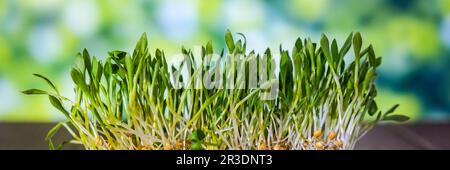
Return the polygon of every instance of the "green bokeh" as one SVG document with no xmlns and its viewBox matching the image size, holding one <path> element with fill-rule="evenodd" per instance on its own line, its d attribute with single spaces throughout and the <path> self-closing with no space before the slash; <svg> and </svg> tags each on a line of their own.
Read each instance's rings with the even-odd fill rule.
<svg viewBox="0 0 450 170">
<path fill-rule="evenodd" d="M 397 113 L 410 115 L 413 121 L 424 120 L 435 112 L 444 113 L 445 120 L 450 117 L 449 57 L 450 43 L 450 30 L 443 29 L 450 14 L 450 0 L 413 1 L 305 0 L 270 1 L 242 1 L 236 0 L 226 1 L 212 0 L 204 1 L 164 0 L 154 1 L 142 0 L 138 1 L 80 0 L 61 1 L 57 0 L 1 0 L 0 5 L 0 94 L 0 121 L 53 121 L 63 118 L 49 104 L 46 97 L 35 96 L 31 97 L 22 95 L 18 91 L 29 88 L 48 88 L 45 83 L 33 77 L 31 73 L 41 73 L 51 78 L 64 93 L 70 96 L 72 92 L 68 70 L 73 63 L 75 54 L 85 48 L 100 59 L 104 59 L 108 51 L 115 49 L 131 51 L 136 41 L 142 32 L 147 32 L 151 51 L 157 48 L 164 49 L 168 57 L 178 53 L 182 45 L 191 48 L 211 40 L 215 46 L 224 46 L 223 35 L 226 29 L 246 34 L 249 46 L 261 52 L 266 46 L 276 50 L 281 43 L 286 47 L 291 47 L 298 36 L 316 39 L 323 33 L 338 39 L 340 44 L 351 31 L 361 31 L 366 45 L 373 44 L 378 55 L 383 57 L 384 62 L 377 82 L 380 86 L 379 105 L 384 110 L 395 104 L 401 104 Z"/>
</svg>

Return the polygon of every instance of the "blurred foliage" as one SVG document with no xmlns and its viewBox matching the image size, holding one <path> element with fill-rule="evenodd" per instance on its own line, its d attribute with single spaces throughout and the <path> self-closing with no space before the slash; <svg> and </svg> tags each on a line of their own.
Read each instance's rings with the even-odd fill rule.
<svg viewBox="0 0 450 170">
<path fill-rule="evenodd" d="M 441 120 L 450 118 L 450 0 L 375 0 L 371 1 L 345 0 L 334 1 L 328 0 L 244 1 L 235 0 L 225 1 L 214 0 L 202 1 L 197 0 L 123 1 L 101 0 L 97 1 L 85 0 L 1 0 L 0 8 L 0 121 L 53 121 L 63 118 L 50 105 L 45 98 L 35 97 L 26 97 L 17 91 L 32 87 L 46 87 L 39 81 L 30 75 L 36 72 L 48 75 L 56 83 L 66 96 L 70 96 L 72 92 L 71 80 L 67 75 L 76 53 L 87 47 L 97 58 L 105 58 L 109 49 L 122 49 L 130 52 L 135 42 L 142 32 L 148 32 L 151 49 L 162 48 L 169 54 L 177 54 L 182 44 L 191 47 L 212 40 L 216 46 L 224 46 L 222 35 L 227 28 L 245 34 L 250 48 L 260 52 L 267 46 L 276 49 L 280 44 L 292 44 L 297 36 L 305 37 L 310 36 L 317 41 L 322 31 L 342 42 L 349 32 L 360 31 L 366 41 L 365 45 L 372 43 L 378 55 L 384 56 L 378 82 L 380 89 L 379 99 L 381 107 L 399 103 L 399 114 L 408 114 L 415 120 Z"/>
</svg>

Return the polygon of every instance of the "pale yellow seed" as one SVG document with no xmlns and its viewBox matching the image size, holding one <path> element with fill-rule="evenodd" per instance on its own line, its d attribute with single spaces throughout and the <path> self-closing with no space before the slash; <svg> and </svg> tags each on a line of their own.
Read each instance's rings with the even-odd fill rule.
<svg viewBox="0 0 450 170">
<path fill-rule="evenodd" d="M 258 150 L 268 150 L 268 149 L 267 145 L 263 143 L 264 144 L 260 144 L 258 147 Z"/>
<path fill-rule="evenodd" d="M 315 132 L 314 130 L 313 137 L 317 139 L 321 137 L 322 135 L 322 131 L 318 130 L 316 130 Z"/>
<path fill-rule="evenodd" d="M 286 147 L 282 146 L 284 145 L 276 144 L 273 149 L 276 150 L 286 150 Z"/>
<path fill-rule="evenodd" d="M 102 141 L 101 137 L 97 137 L 95 141 L 95 145 L 98 146 L 102 146 L 103 144 L 103 139 Z"/>
<path fill-rule="evenodd" d="M 322 142 L 317 142 L 315 145 L 316 149 L 321 150 L 325 149 L 324 148 L 324 146 Z"/>
<path fill-rule="evenodd" d="M 335 139 L 336 135 L 337 134 L 333 131 L 331 131 L 328 135 L 328 140 L 332 140 Z"/>
<path fill-rule="evenodd" d="M 183 149 L 183 141 L 179 140 L 176 145 L 176 148 L 174 149 L 181 150 Z"/>
<path fill-rule="evenodd" d="M 110 142 L 108 145 L 108 149 L 110 150 L 114 150 L 113 146 Z"/>
<path fill-rule="evenodd" d="M 304 142 L 303 144 L 303 148 L 304 146 L 305 148 L 309 146 L 310 145 L 306 142 Z"/>
<path fill-rule="evenodd" d="M 343 146 L 343 142 L 341 140 L 338 140 L 333 142 L 338 148 L 341 148 Z"/>
<path fill-rule="evenodd" d="M 166 150 L 173 150 L 173 146 L 172 145 L 168 143 L 169 144 L 164 145 L 163 149 Z"/>
<path fill-rule="evenodd" d="M 155 149 L 151 146 L 147 145 L 140 145 L 135 148 L 137 150 L 153 150 Z M 132 146 L 130 146 L 130 151 L 132 148 Z"/>
</svg>

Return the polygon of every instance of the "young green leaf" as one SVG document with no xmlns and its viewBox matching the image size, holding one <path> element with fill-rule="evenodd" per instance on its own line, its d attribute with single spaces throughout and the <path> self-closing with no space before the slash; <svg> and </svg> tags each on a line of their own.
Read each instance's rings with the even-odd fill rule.
<svg viewBox="0 0 450 170">
<path fill-rule="evenodd" d="M 108 53 L 111 58 L 118 64 L 124 64 L 125 61 L 124 60 L 125 56 L 126 58 L 127 53 L 122 51 L 116 50 L 114 51 L 112 51 Z"/>
<path fill-rule="evenodd" d="M 209 40 L 206 46 L 206 55 L 210 55 L 213 54 L 213 48 L 211 40 L 210 42 Z"/>
<path fill-rule="evenodd" d="M 59 93 L 56 87 L 49 79 L 42 75 L 35 73 L 33 75 L 42 79 L 48 83 L 55 91 L 58 95 Z"/>
<path fill-rule="evenodd" d="M 68 117 L 69 117 L 69 113 L 66 111 L 62 105 L 61 101 L 55 97 L 51 95 L 48 96 L 50 101 L 53 106 L 54 107 L 56 108 L 61 112 Z"/>
<path fill-rule="evenodd" d="M 322 35 L 321 40 L 320 44 L 321 42 L 321 48 L 323 53 L 329 62 L 332 62 L 329 47 L 329 41 L 327 37 L 323 34 Z M 309 51 L 313 51 L 315 50 L 311 50 Z"/>
<path fill-rule="evenodd" d="M 198 129 L 194 131 L 190 134 L 188 139 L 193 142 L 195 142 L 202 141 L 205 137 L 205 135 L 203 131 Z"/>
<path fill-rule="evenodd" d="M 336 39 L 333 39 L 331 46 L 331 55 L 333 59 L 334 57 L 334 60 L 337 60 L 339 57 L 338 51 L 338 47 Z"/>
<path fill-rule="evenodd" d="M 356 58 L 359 59 L 360 55 L 360 53 L 362 45 L 362 41 L 361 34 L 358 32 L 357 31 L 354 37 L 353 36 L 353 41 L 354 53 Z"/>
<path fill-rule="evenodd" d="M 27 90 L 21 91 L 23 94 L 30 95 L 35 95 L 44 94 L 48 94 L 48 92 L 38 89 L 31 89 Z"/>
<path fill-rule="evenodd" d="M 45 140 L 50 140 L 54 135 L 62 126 L 64 122 L 60 122 L 52 128 L 47 134 Z"/>
<path fill-rule="evenodd" d="M 371 44 L 368 48 L 368 52 L 369 64 L 374 67 L 378 66 L 377 65 L 375 52 L 374 51 L 372 46 Z"/>
<path fill-rule="evenodd" d="M 369 108 L 368 112 L 370 116 L 373 116 L 378 110 L 378 108 L 376 102 L 373 100 L 372 99 L 369 103 Z"/>
<path fill-rule="evenodd" d="M 225 36 L 225 40 L 230 53 L 234 51 L 235 45 L 234 47 L 234 42 L 231 32 L 228 30 L 227 29 Z"/>
<path fill-rule="evenodd" d="M 386 116 L 392 113 L 398 108 L 399 104 L 397 104 L 395 105 L 388 110 L 384 113 L 384 116 Z"/>
<path fill-rule="evenodd" d="M 87 91 L 87 87 L 85 82 L 84 77 L 81 72 L 77 69 L 76 68 L 72 68 L 70 72 L 71 76 L 72 79 L 74 83 L 82 89 L 82 90 Z"/>
<path fill-rule="evenodd" d="M 141 54 L 139 55 L 144 55 L 146 53 L 148 45 L 148 42 L 146 33 L 144 32 L 141 36 L 137 44 L 136 45 L 135 50 L 133 54 L 134 55 L 138 55 L 137 53 Z"/>
<path fill-rule="evenodd" d="M 134 74 L 134 64 L 131 57 L 128 54 L 125 58 L 125 63 L 126 69 L 128 76 L 129 79 L 130 77 L 130 82 Z"/>
<path fill-rule="evenodd" d="M 339 51 L 339 54 L 341 60 L 349 50 L 352 44 L 353 37 L 353 33 L 350 33 L 350 34 L 347 38 L 344 44 Z"/>
<path fill-rule="evenodd" d="M 195 142 L 191 144 L 191 150 L 202 150 L 203 148 L 201 144 L 201 142 Z"/>
<path fill-rule="evenodd" d="M 404 122 L 408 121 L 410 118 L 408 116 L 402 115 L 388 115 L 390 116 L 386 116 L 382 119 L 388 121 Z"/>
<path fill-rule="evenodd" d="M 363 92 L 364 92 L 369 88 L 370 84 L 371 83 L 372 83 L 375 78 L 375 71 L 372 66 L 367 72 L 364 79 L 363 86 Z"/>
<path fill-rule="evenodd" d="M 84 48 L 82 56 L 83 57 L 84 65 L 89 74 L 93 73 L 92 72 L 91 58 L 86 48 L 85 50 Z"/>
</svg>

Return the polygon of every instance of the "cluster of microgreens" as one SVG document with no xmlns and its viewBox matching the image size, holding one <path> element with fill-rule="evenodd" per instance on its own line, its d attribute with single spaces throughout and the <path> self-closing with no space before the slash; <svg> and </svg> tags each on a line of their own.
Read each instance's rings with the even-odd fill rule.
<svg viewBox="0 0 450 170">
<path fill-rule="evenodd" d="M 330 43 L 325 35 L 321 36 L 320 44 L 314 43 L 309 39 L 297 39 L 292 50 L 288 52 L 280 47 L 278 62 L 272 62 L 276 56 L 268 49 L 261 55 L 254 52 L 247 52 L 245 40 L 235 41 L 229 31 L 225 34 L 228 55 L 221 50 L 218 62 L 228 60 L 236 64 L 221 71 L 213 80 L 222 76 L 227 80 L 218 82 L 223 83 L 240 79 L 246 88 L 193 88 L 198 85 L 194 78 L 187 80 L 184 88 L 174 88 L 174 81 L 182 81 L 183 77 L 174 74 L 187 66 L 189 77 L 195 77 L 199 74 L 210 72 L 212 66 L 204 62 L 214 51 L 211 42 L 202 47 L 199 56 L 195 56 L 192 50 L 182 48 L 181 52 L 193 64 L 187 65 L 171 66 L 167 63 L 164 52 L 158 49 L 153 55 L 149 51 L 145 32 L 141 37 L 132 54 L 120 51 L 112 51 L 104 62 L 90 56 L 86 50 L 78 54 L 77 63 L 70 71 L 71 77 L 75 85 L 75 99 L 71 100 L 60 95 L 54 84 L 42 75 L 34 74 L 43 79 L 54 89 L 50 92 L 37 89 L 22 91 L 26 94 L 39 94 L 48 95 L 51 104 L 66 116 L 68 120 L 57 124 L 47 135 L 51 149 L 60 149 L 62 145 L 54 146 L 51 139 L 58 129 L 63 125 L 74 138 L 67 142 L 81 144 L 87 149 L 131 149 L 135 150 L 210 149 L 257 149 L 261 150 L 310 149 L 352 149 L 357 141 L 372 127 L 378 122 L 383 120 L 406 121 L 408 117 L 392 114 L 398 105 L 383 113 L 378 110 L 374 97 L 378 94 L 374 84 L 376 74 L 375 70 L 381 63 L 381 58 L 376 56 L 371 45 L 362 49 L 362 40 L 359 33 L 349 35 L 344 44 L 339 48 L 335 39 Z M 258 79 L 276 80 L 256 84 L 256 88 L 249 88 L 247 84 L 254 76 L 249 76 L 251 63 L 247 58 L 256 58 L 256 71 Z M 236 66 L 237 59 L 242 59 L 240 63 L 245 73 L 230 80 L 229 75 L 237 75 L 238 70 Z M 273 99 L 264 99 L 261 94 L 275 89 L 276 95 Z M 349 54 L 351 48 L 355 58 L 349 63 L 344 63 L 344 57 Z M 272 73 L 275 67 L 280 68 L 278 73 Z M 195 57 L 204 59 L 196 64 Z"/>
</svg>

